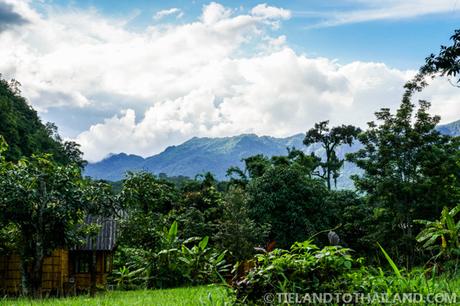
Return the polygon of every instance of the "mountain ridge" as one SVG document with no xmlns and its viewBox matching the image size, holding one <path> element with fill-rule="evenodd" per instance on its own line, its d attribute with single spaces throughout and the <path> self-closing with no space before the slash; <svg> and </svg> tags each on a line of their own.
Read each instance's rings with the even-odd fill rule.
<svg viewBox="0 0 460 306">
<path fill-rule="evenodd" d="M 97 163 L 89 163 L 85 169 L 85 175 L 97 179 L 102 179 L 112 181 L 117 181 L 122 179 L 127 171 L 139 171 L 143 170 L 157 174 L 164 173 L 170 176 L 184 176 L 193 177 L 198 174 L 209 171 L 215 174 L 217 178 L 221 180 L 225 179 L 226 170 L 232 166 L 243 166 L 242 159 L 256 154 L 263 154 L 270 157 L 274 155 L 285 155 L 288 147 L 294 147 L 309 153 L 313 151 L 321 155 L 321 149 L 319 145 L 313 145 L 308 148 L 303 145 L 304 134 L 300 133 L 287 137 L 260 136 L 250 133 L 224 137 L 194 137 L 178 145 L 169 146 L 162 152 L 145 158 L 137 155 L 124 153 L 112 154 Z M 437 129 L 443 134 L 453 136 L 460 135 L 460 120 L 443 125 L 439 125 Z M 348 176 L 358 171 L 354 165 L 346 163 L 342 175 L 339 179 L 339 186 L 349 187 L 351 183 Z M 351 147 L 343 146 L 338 151 L 339 157 L 343 157 L 346 153 L 358 150 L 360 144 L 355 144 Z"/>
</svg>

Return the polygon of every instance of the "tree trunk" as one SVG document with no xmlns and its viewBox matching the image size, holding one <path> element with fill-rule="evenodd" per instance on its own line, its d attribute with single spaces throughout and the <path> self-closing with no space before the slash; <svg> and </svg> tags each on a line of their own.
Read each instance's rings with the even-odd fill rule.
<svg viewBox="0 0 460 306">
<path fill-rule="evenodd" d="M 90 284 L 91 282 L 90 289 L 90 296 L 93 297 L 95 296 L 97 289 L 97 256 L 96 251 L 93 250 L 92 253 L 90 268 Z"/>
<path fill-rule="evenodd" d="M 31 290 L 30 294 L 35 298 L 42 298 L 42 279 L 43 265 L 45 254 L 45 223 L 43 215 L 45 210 L 47 206 L 47 196 L 46 185 L 42 178 L 40 178 L 39 185 L 39 189 L 41 194 L 41 198 L 38 203 L 37 214 L 37 219 L 36 224 L 32 225 L 34 226 L 33 234 L 29 237 L 25 237 L 33 241 L 32 246 L 32 262 L 30 283 L 32 292 Z"/>
<path fill-rule="evenodd" d="M 31 290 L 30 285 L 29 263 L 25 256 L 21 255 L 20 271 L 21 273 L 21 292 L 22 296 L 29 296 Z"/>
<path fill-rule="evenodd" d="M 32 260 L 29 260 L 30 257 L 24 252 L 22 252 L 20 257 L 21 259 L 20 267 L 21 277 L 21 292 L 23 296 L 30 296 L 36 298 L 41 298 L 42 280 L 42 272 L 44 257 L 44 251 L 42 245 L 39 243 L 37 243 L 33 252 Z"/>
<path fill-rule="evenodd" d="M 19 254 L 20 258 L 21 287 L 21 294 L 25 297 L 29 297 L 33 295 L 33 277 L 32 268 L 34 263 L 35 253 L 35 243 L 31 242 L 33 234 L 29 227 L 22 227 L 21 230 L 21 238 Z"/>
<path fill-rule="evenodd" d="M 328 147 L 326 147 L 326 172 L 327 177 L 326 178 L 327 186 L 328 190 L 331 190 L 331 149 Z"/>
<path fill-rule="evenodd" d="M 32 264 L 32 276 L 31 280 L 32 286 L 32 294 L 34 298 L 41 298 L 42 296 L 42 276 L 43 268 L 44 254 L 43 243 L 41 242 L 37 242 L 36 246 L 35 255 Z"/>
</svg>

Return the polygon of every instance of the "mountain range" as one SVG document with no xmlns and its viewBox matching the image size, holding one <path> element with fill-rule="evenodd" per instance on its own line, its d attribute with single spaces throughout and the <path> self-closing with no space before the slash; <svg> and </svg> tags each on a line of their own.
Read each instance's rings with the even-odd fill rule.
<svg viewBox="0 0 460 306">
<path fill-rule="evenodd" d="M 224 180 L 227 169 L 232 166 L 243 166 L 242 159 L 257 154 L 263 154 L 270 157 L 276 155 L 285 155 L 289 146 L 309 152 L 313 151 L 321 156 L 322 150 L 318 144 L 307 148 L 303 144 L 304 134 L 298 134 L 284 138 L 278 138 L 267 136 L 258 136 L 254 134 L 243 134 L 238 136 L 228 137 L 211 138 L 205 137 L 201 138 L 195 137 L 179 145 L 166 148 L 163 152 L 146 158 L 136 155 L 123 153 L 113 154 L 98 162 L 88 164 L 85 169 L 85 175 L 97 179 L 102 179 L 112 181 L 117 181 L 122 179 L 127 171 L 139 171 L 143 170 L 157 174 L 164 173 L 170 176 L 186 176 L 191 177 L 208 171 L 213 173 L 219 180 Z M 338 182 L 338 187 L 350 187 L 352 183 L 349 178 L 351 174 L 360 172 L 354 165 L 346 163 Z M 456 136 L 460 135 L 460 120 L 455 122 L 437 127 L 440 132 L 447 135 Z M 352 146 L 343 146 L 338 149 L 338 157 L 343 157 L 346 153 L 355 151 L 360 148 L 360 143 Z"/>
</svg>

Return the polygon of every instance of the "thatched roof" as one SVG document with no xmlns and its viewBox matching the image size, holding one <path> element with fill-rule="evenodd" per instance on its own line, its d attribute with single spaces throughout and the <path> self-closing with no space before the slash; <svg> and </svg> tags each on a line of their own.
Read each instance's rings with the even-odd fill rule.
<svg viewBox="0 0 460 306">
<path fill-rule="evenodd" d="M 96 237 L 87 237 L 85 243 L 75 247 L 71 250 L 88 251 L 111 251 L 115 248 L 116 242 L 117 226 L 117 222 L 112 218 L 89 216 L 88 215 L 84 221 L 88 224 L 97 224 L 101 226 L 100 230 Z"/>
</svg>

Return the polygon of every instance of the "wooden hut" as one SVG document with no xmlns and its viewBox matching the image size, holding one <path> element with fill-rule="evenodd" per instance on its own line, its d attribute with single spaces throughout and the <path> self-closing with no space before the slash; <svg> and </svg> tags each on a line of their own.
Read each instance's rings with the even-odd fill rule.
<svg viewBox="0 0 460 306">
<path fill-rule="evenodd" d="M 88 237 L 84 244 L 68 249 L 57 249 L 44 259 L 42 277 L 42 289 L 44 294 L 57 295 L 63 295 L 74 294 L 81 291 L 89 291 L 98 287 L 106 287 L 107 283 L 107 276 L 111 272 L 112 268 L 113 253 L 116 246 L 116 238 L 117 224 L 115 220 L 108 218 L 100 218 L 88 216 L 86 222 L 92 224 L 97 224 L 101 227 L 97 237 Z M 8 255 L 0 256 L 0 294 L 13 295 L 17 295 L 21 292 L 20 283 L 20 258 L 17 254 L 13 253 Z"/>
<path fill-rule="evenodd" d="M 88 237 L 85 244 L 72 248 L 69 253 L 69 285 L 74 284 L 74 290 L 78 291 L 91 289 L 91 286 L 106 287 L 107 283 L 107 277 L 112 269 L 113 254 L 116 244 L 116 233 L 117 223 L 112 219 L 104 219 L 88 216 L 86 222 L 93 225 L 95 223 L 101 226 L 99 233 L 96 237 Z"/>
</svg>

